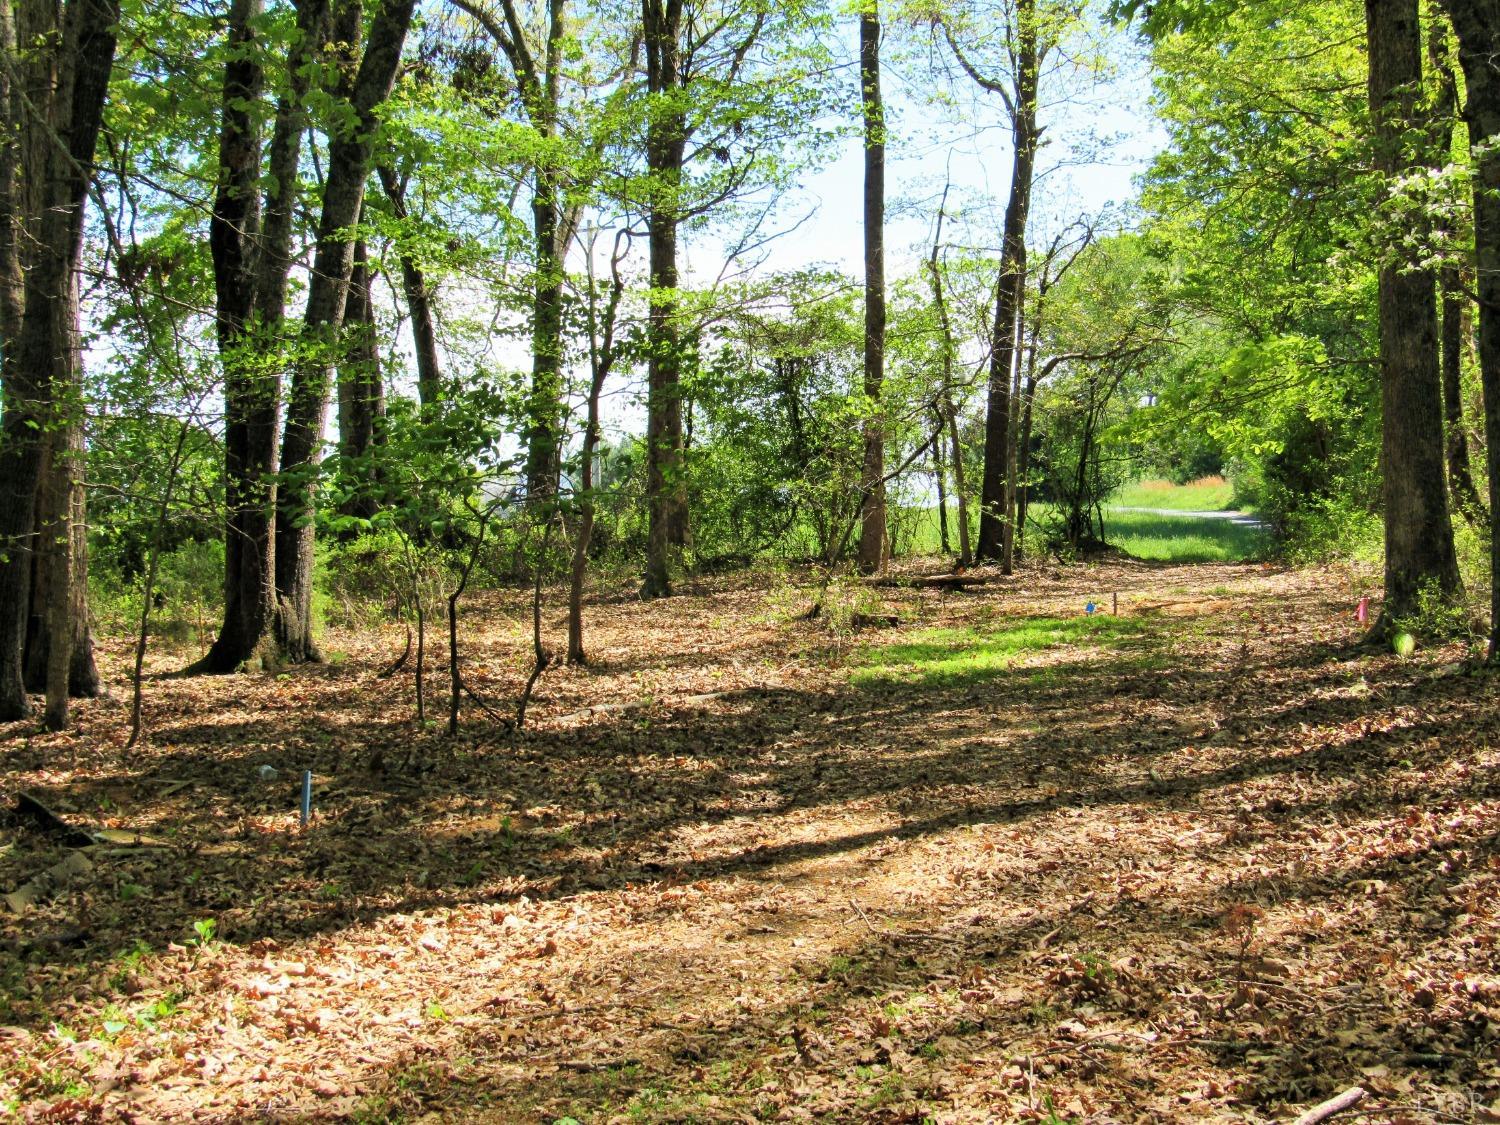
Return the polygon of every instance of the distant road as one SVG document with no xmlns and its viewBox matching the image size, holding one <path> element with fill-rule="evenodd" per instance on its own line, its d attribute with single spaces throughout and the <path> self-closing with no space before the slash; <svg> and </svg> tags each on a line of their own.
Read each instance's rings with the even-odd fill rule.
<svg viewBox="0 0 1500 1125">
<path fill-rule="evenodd" d="M 1214 520 L 1221 520 L 1237 525 L 1266 531 L 1269 525 L 1250 513 L 1232 510 L 1200 511 L 1128 506 L 1107 506 L 1106 511 L 1147 514 L 1159 516 Z"/>
</svg>

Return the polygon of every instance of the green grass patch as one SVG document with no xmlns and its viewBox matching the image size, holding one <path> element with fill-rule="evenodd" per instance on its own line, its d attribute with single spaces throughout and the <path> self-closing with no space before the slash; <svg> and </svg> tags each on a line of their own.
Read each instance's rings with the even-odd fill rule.
<svg viewBox="0 0 1500 1125">
<path fill-rule="evenodd" d="M 850 676 L 853 683 L 862 687 L 881 687 L 896 684 L 929 687 L 962 686 L 989 680 L 1007 671 L 1024 654 L 1072 645 L 1112 644 L 1142 632 L 1142 622 L 1105 615 L 1084 616 L 1081 612 L 1077 618 L 1027 617 L 999 627 L 930 629 L 915 633 L 901 643 L 863 649 L 857 656 L 858 665 Z"/>
<path fill-rule="evenodd" d="M 1211 476 L 1180 485 L 1161 479 L 1140 480 L 1125 486 L 1108 499 L 1110 506 L 1140 507 L 1186 511 L 1218 511 L 1231 509 L 1235 487 L 1221 476 Z"/>
<path fill-rule="evenodd" d="M 1184 563 L 1245 561 L 1261 557 L 1269 545 L 1269 537 L 1264 529 L 1223 519 L 1210 519 L 1113 510 L 1105 508 L 1105 536 L 1110 544 L 1136 558 Z"/>
</svg>

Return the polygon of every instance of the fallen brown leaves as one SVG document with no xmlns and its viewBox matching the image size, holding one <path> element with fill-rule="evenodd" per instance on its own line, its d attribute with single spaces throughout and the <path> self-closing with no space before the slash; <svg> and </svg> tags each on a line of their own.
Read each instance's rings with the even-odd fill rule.
<svg viewBox="0 0 1500 1125">
<path fill-rule="evenodd" d="M 125 833 L 22 913 L 0 919 L 0 1102 L 27 1120 L 470 1120 L 1251 1121 L 1290 1116 L 1358 1084 L 1368 1092 L 1350 1121 L 1500 1121 L 1500 729 L 1491 682 L 1437 650 L 1410 660 L 1353 651 L 1352 608 L 1325 594 L 1323 576 L 1248 567 L 1109 566 L 1022 574 L 963 592 L 893 588 L 885 609 L 911 624 L 995 628 L 1028 615 L 1076 616 L 1085 597 L 1113 591 L 1143 625 L 1129 643 L 1061 645 L 1020 656 L 1010 670 L 941 686 L 851 687 L 843 643 L 813 624 L 776 620 L 768 591 L 739 579 L 649 607 L 621 599 L 590 611 L 592 665 L 544 674 L 530 732 L 519 739 L 475 719 L 455 741 L 411 723 L 411 669 L 381 681 L 391 651 L 376 638 L 333 637 L 341 662 L 279 675 L 151 682 L 147 747 L 124 753 L 122 703 L 84 704 L 78 732 L 49 737 L 17 724 L 2 749 L 8 792 L 33 790 L 76 825 Z M 517 691 L 527 666 L 519 600 L 485 597 L 466 623 L 473 685 L 491 700 Z M 0 891 L 56 866 L 69 850 L 19 820 L 0 825 Z M 296 788 L 304 768 L 317 778 L 313 830 L 297 829 Z M 906 627 L 860 636 L 869 645 L 901 645 Z"/>
</svg>

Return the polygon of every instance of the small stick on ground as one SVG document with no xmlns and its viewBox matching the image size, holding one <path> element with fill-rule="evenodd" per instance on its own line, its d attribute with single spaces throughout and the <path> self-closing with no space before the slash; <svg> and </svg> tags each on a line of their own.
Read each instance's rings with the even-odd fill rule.
<svg viewBox="0 0 1500 1125">
<path fill-rule="evenodd" d="M 869 933 L 875 936 L 888 936 L 881 933 L 870 921 L 865 912 L 855 900 L 851 897 L 848 901 L 851 906 L 864 924 Z"/>
<path fill-rule="evenodd" d="M 1315 1125 L 1357 1105 L 1366 1095 L 1366 1091 L 1361 1087 L 1356 1086 L 1310 1109 L 1295 1120 L 1294 1125 Z"/>
</svg>

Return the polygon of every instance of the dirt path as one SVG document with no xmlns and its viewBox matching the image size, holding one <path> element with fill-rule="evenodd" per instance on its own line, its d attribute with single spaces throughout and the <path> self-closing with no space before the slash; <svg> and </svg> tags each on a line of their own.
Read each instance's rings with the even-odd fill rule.
<svg viewBox="0 0 1500 1125">
<path fill-rule="evenodd" d="M 1371 1121 L 1474 1120 L 1500 1098 L 1500 844 L 1499 726 L 1488 681 L 1453 667 L 1458 650 L 1355 659 L 1348 592 L 1328 576 L 1244 566 L 1126 566 L 1033 570 L 975 593 L 902 592 L 886 604 L 906 625 L 855 639 L 784 619 L 803 595 L 740 580 L 651 607 L 620 600 L 593 611 L 595 666 L 546 675 L 535 732 L 518 741 L 478 724 L 456 744 L 409 724 L 408 684 L 374 679 L 381 652 L 349 646 L 343 664 L 277 677 L 154 684 L 151 749 L 134 759 L 117 750 L 122 705 L 88 709 L 80 736 L 8 742 L 6 774 L 76 816 L 169 837 L 168 849 L 123 849 L 43 908 L 4 923 L 1 1094 L 25 1115 L 107 1120 L 846 1121 L 1267 1120 L 1362 1082 Z M 503 699 L 520 679 L 518 606 L 494 598 L 471 663 L 487 695 Z M 5 889 L 57 857 L 18 827 L 0 869 Z M 305 765 L 321 777 L 315 831 L 298 834 L 287 778 Z M 1084 602 L 1114 595 L 1122 618 L 1073 633 Z M 650 698 L 658 705 L 558 724 L 585 705 Z M 1045 638 L 996 663 L 976 659 L 1023 628 Z M 213 940 L 191 944 L 193 921 L 211 918 Z M 670 701 L 711 692 L 719 698 L 678 709 Z"/>
</svg>

